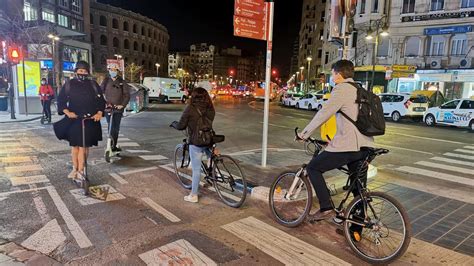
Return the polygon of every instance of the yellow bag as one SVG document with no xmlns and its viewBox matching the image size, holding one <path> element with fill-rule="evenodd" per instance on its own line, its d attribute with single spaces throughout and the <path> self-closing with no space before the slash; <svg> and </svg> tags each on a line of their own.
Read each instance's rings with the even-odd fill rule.
<svg viewBox="0 0 474 266">
<path fill-rule="evenodd" d="M 329 141 L 333 139 L 335 135 L 337 130 L 336 117 L 334 114 L 331 118 L 320 127 L 321 139 L 325 141 Z M 330 95 L 330 93 L 328 93 L 323 96 L 324 99 L 329 99 Z"/>
</svg>

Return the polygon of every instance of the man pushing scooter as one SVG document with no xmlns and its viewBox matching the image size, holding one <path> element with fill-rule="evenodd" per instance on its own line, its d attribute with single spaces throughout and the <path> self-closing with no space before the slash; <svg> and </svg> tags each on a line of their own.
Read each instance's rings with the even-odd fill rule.
<svg viewBox="0 0 474 266">
<path fill-rule="evenodd" d="M 109 153 L 109 155 L 120 153 L 121 149 L 117 146 L 120 127 L 121 121 L 123 114 L 124 110 L 130 99 L 130 88 L 128 84 L 119 75 L 119 69 L 115 66 L 111 66 L 109 69 L 109 77 L 105 78 L 101 85 L 102 90 L 103 90 L 106 102 L 106 110 L 105 112 L 109 130 L 109 137 L 112 141 Z"/>
</svg>

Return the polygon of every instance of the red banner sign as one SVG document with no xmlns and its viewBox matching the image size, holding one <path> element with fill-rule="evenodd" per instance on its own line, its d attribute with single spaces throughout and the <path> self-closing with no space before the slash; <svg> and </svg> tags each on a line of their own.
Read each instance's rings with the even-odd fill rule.
<svg viewBox="0 0 474 266">
<path fill-rule="evenodd" d="M 266 21 L 267 17 L 266 12 L 266 6 L 264 0 L 235 0 L 234 21 L 234 35 L 236 36 L 257 39 L 262 40 L 266 40 Z"/>
<path fill-rule="evenodd" d="M 264 0 L 235 0 L 235 12 L 234 10 L 235 15 L 240 16 L 256 19 L 260 19 L 263 20 L 266 16 L 266 8 Z"/>
</svg>

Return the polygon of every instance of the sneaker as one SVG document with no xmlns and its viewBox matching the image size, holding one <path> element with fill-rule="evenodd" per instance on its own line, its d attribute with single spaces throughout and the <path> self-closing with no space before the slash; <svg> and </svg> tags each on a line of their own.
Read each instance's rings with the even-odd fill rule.
<svg viewBox="0 0 474 266">
<path fill-rule="evenodd" d="M 190 202 L 193 203 L 198 203 L 198 197 L 199 196 L 195 195 L 190 194 L 190 195 L 184 197 L 184 201 Z"/>
<path fill-rule="evenodd" d="M 324 220 L 329 219 L 335 216 L 335 211 L 331 209 L 332 210 L 328 210 L 324 211 L 318 210 L 315 214 L 311 215 L 308 216 L 308 219 L 311 223 Z"/>
<path fill-rule="evenodd" d="M 120 152 L 123 150 L 119 147 L 115 147 L 111 149 L 113 150 L 111 151 L 116 152 Z"/>
<path fill-rule="evenodd" d="M 77 170 L 75 169 L 73 169 L 68 175 L 67 177 L 70 179 L 76 179 L 78 174 Z"/>
</svg>

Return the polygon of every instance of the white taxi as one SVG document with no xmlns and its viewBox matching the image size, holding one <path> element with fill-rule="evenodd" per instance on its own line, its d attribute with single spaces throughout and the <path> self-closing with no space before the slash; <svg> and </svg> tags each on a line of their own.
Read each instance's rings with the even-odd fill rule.
<svg viewBox="0 0 474 266">
<path fill-rule="evenodd" d="M 323 99 L 324 94 L 306 94 L 297 101 L 295 107 L 298 109 L 302 109 L 313 110 L 315 109 L 319 111 L 321 109 L 325 99 Z"/>
<path fill-rule="evenodd" d="M 425 124 L 429 126 L 433 126 L 436 124 L 450 125 L 460 127 L 468 127 L 472 133 L 474 130 L 474 99 L 467 99 L 458 99 L 450 101 L 438 107 L 433 107 L 428 109 L 424 116 L 424 120 Z"/>
</svg>

